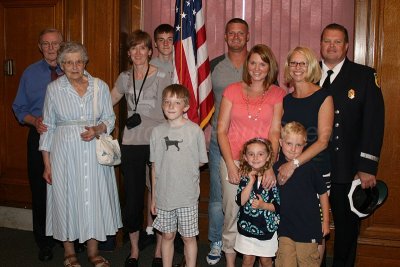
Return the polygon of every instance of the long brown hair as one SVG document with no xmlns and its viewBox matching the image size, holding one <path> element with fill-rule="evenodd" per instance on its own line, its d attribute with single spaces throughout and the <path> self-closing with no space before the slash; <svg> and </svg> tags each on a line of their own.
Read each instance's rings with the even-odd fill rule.
<svg viewBox="0 0 400 267">
<path fill-rule="evenodd" d="M 263 44 L 258 44 L 253 47 L 249 52 L 246 59 L 243 69 L 243 80 L 246 84 L 250 86 L 252 82 L 251 77 L 248 71 L 248 65 L 250 58 L 252 54 L 258 54 L 264 62 L 268 64 L 269 66 L 269 71 L 267 75 L 264 80 L 263 84 L 266 90 L 277 80 L 278 72 L 278 65 L 275 57 L 271 49 L 267 46 Z"/>
<path fill-rule="evenodd" d="M 243 146 L 240 157 L 240 162 L 239 173 L 248 175 L 247 174 L 252 171 L 252 168 L 245 159 L 245 154 L 246 156 L 248 146 L 252 144 L 260 144 L 265 146 L 266 152 L 269 157 L 267 160 L 266 164 L 264 165 L 260 171 L 260 174 L 263 175 L 265 171 L 271 168 L 272 167 L 274 155 L 271 142 L 269 140 L 262 138 L 255 138 L 248 140 Z"/>
</svg>

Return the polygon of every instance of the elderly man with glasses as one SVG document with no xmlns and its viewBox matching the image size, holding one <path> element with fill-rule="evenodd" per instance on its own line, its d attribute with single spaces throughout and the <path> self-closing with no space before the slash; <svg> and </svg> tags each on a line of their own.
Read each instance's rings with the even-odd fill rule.
<svg viewBox="0 0 400 267">
<path fill-rule="evenodd" d="M 38 256 L 40 261 L 49 261 L 53 258 L 52 248 L 54 244 L 53 238 L 45 236 L 46 214 L 46 181 L 42 178 L 44 169 L 43 161 L 41 152 L 38 150 L 40 134 L 46 131 L 47 127 L 42 122 L 42 111 L 47 85 L 63 73 L 56 62 L 57 52 L 63 39 L 61 34 L 57 29 L 47 28 L 42 31 L 39 36 L 38 45 L 39 49 L 43 56 L 42 59 L 30 65 L 22 74 L 17 94 L 12 106 L 15 116 L 21 124 L 30 127 L 29 131 L 27 143 L 28 176 L 32 195 L 32 206 L 33 230 L 35 241 L 39 249 L 39 254 Z"/>
</svg>

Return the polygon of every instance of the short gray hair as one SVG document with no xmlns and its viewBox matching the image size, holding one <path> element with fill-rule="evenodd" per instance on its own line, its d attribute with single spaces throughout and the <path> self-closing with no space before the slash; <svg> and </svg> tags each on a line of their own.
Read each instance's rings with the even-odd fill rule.
<svg viewBox="0 0 400 267">
<path fill-rule="evenodd" d="M 85 64 L 87 63 L 89 59 L 88 56 L 86 49 L 82 44 L 75 42 L 63 42 L 59 50 L 58 51 L 57 62 L 60 66 L 64 59 L 65 55 L 71 53 L 79 53 L 81 54 L 82 62 L 83 60 Z"/>
<path fill-rule="evenodd" d="M 40 44 L 42 43 L 42 39 L 45 34 L 50 33 L 57 33 L 59 36 L 59 41 L 62 42 L 63 42 L 63 38 L 62 34 L 58 29 L 52 28 L 46 28 L 40 32 L 38 42 Z"/>
</svg>

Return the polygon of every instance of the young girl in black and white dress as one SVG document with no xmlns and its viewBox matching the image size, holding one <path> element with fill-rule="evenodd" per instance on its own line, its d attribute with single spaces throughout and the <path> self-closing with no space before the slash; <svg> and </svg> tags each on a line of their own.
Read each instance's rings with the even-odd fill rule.
<svg viewBox="0 0 400 267">
<path fill-rule="evenodd" d="M 243 258 L 242 267 L 247 266 L 252 267 L 256 257 L 260 257 L 260 266 L 264 267 L 268 267 L 272 266 L 272 257 L 274 257 L 278 247 L 277 232 L 279 221 L 279 206 L 280 202 L 277 188 L 275 186 L 270 189 L 263 188 L 261 184 L 261 180 L 265 171 L 272 167 L 273 155 L 272 145 L 268 140 L 261 138 L 254 138 L 245 143 L 241 154 L 240 167 L 241 179 L 236 198 L 236 202 L 240 207 L 237 226 L 238 230 L 238 234 L 236 237 L 235 250 L 243 254 Z"/>
</svg>

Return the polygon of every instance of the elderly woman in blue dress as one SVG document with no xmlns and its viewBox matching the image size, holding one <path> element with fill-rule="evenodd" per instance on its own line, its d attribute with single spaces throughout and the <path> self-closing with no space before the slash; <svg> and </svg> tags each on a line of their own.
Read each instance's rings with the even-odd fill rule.
<svg viewBox="0 0 400 267">
<path fill-rule="evenodd" d="M 73 241 L 77 239 L 82 243 L 86 241 L 88 257 L 92 265 L 98 267 L 107 267 L 110 263 L 98 254 L 98 241 L 105 241 L 107 235 L 114 235 L 122 225 L 114 168 L 101 165 L 97 162 L 95 147 L 95 136 L 104 133 L 110 133 L 114 127 L 115 118 L 108 86 L 102 81 L 97 79 L 97 114 L 94 118 L 93 106 L 95 79 L 85 69 L 88 58 L 85 48 L 79 43 L 69 42 L 63 44 L 59 51 L 57 62 L 66 74 L 48 85 L 43 111 L 44 123 L 48 126 L 48 131 L 42 134 L 39 148 L 42 152 L 45 166 L 45 170 L 43 176 L 48 184 L 47 191 L 46 235 L 52 236 L 56 239 L 63 242 L 64 250 L 64 267 L 81 267 L 75 254 Z"/>
</svg>

